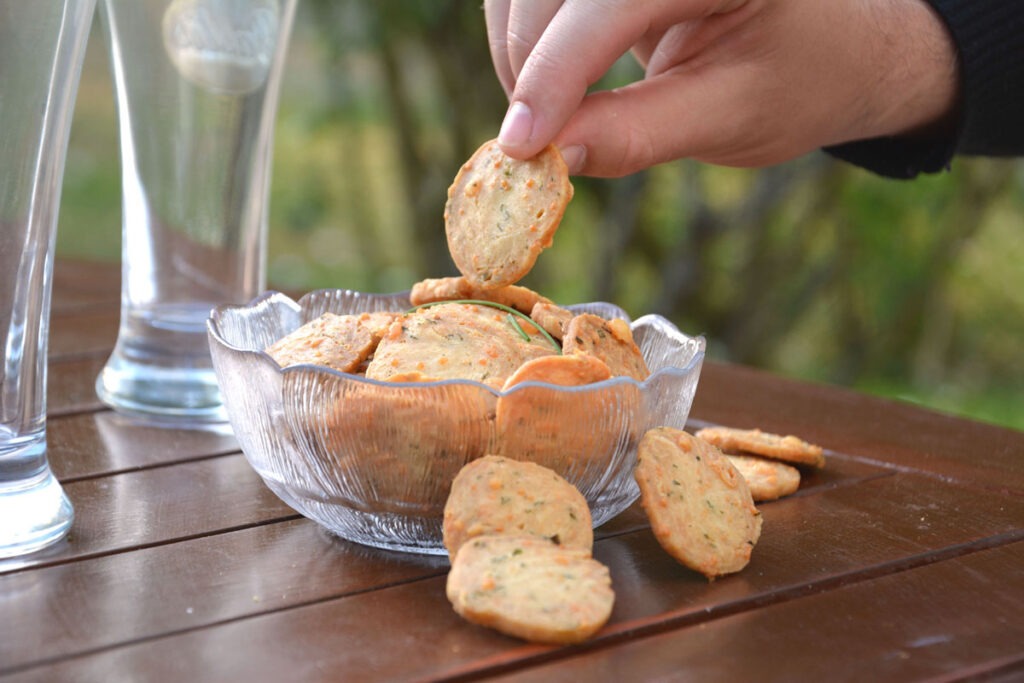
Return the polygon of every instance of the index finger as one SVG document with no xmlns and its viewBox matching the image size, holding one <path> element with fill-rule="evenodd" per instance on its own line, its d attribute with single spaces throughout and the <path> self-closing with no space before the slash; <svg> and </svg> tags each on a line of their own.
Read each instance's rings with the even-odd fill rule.
<svg viewBox="0 0 1024 683">
<path fill-rule="evenodd" d="M 660 30 L 677 23 L 712 14 L 729 0 L 654 0 L 640 4 L 630 0 L 566 0 L 551 20 L 523 65 L 510 99 L 511 103 L 497 140 L 506 154 L 519 158 L 531 158 L 553 140 L 580 105 L 589 87 L 603 76 L 613 63 L 649 32 Z M 517 30 L 510 16 L 509 34 Z"/>
<path fill-rule="evenodd" d="M 510 62 L 507 37 L 510 12 L 511 0 L 485 0 L 484 4 L 485 20 L 489 42 L 489 47 L 494 67 L 500 82 L 507 95 L 511 95 L 515 82 L 515 77 Z"/>
</svg>

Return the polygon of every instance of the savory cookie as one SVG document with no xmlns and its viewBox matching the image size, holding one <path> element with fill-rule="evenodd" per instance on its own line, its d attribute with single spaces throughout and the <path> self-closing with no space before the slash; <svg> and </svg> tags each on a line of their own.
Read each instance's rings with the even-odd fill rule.
<svg viewBox="0 0 1024 683">
<path fill-rule="evenodd" d="M 784 436 L 761 431 L 760 429 L 742 429 L 720 426 L 704 428 L 696 432 L 696 436 L 713 444 L 723 451 L 747 453 L 771 458 L 801 465 L 807 465 L 820 468 L 826 464 L 822 448 L 791 435 Z"/>
<path fill-rule="evenodd" d="M 445 546 L 453 559 L 461 546 L 470 539 L 482 535 L 502 534 L 539 536 L 562 546 L 582 548 L 590 553 L 593 542 L 592 520 L 587 501 L 577 489 L 553 471 L 534 463 L 488 455 L 466 464 L 454 479 L 444 511 L 443 538 Z"/>
<path fill-rule="evenodd" d="M 502 152 L 495 140 L 483 144 L 461 168 L 449 189 L 444 215 L 449 251 L 459 271 L 475 286 L 491 289 L 515 283 L 531 270 L 540 252 L 551 246 L 554 234 L 573 195 L 567 167 L 557 148 L 550 145 L 529 161 L 513 159 Z"/>
<path fill-rule="evenodd" d="M 425 515 L 441 520 L 453 479 L 464 465 L 486 453 L 492 437 L 495 395 L 481 387 L 464 383 L 419 385 L 383 390 L 374 383 L 345 381 L 331 377 L 304 387 L 303 391 L 285 391 L 285 415 L 300 414 L 310 406 L 332 406 L 325 416 L 315 410 L 296 432 L 305 453 L 316 462 L 315 474 L 322 478 L 323 490 L 333 499 L 344 500 L 354 509 Z"/>
<path fill-rule="evenodd" d="M 410 301 L 415 306 L 442 301 L 463 300 L 484 300 L 508 306 L 527 315 L 539 304 L 551 304 L 550 300 L 534 291 L 518 285 L 510 285 L 493 289 L 485 289 L 472 284 L 464 277 L 447 277 L 421 280 L 412 286 L 410 294 Z"/>
<path fill-rule="evenodd" d="M 683 564 L 713 580 L 717 576 L 739 571 L 748 564 L 752 550 L 760 535 L 762 521 L 745 480 L 716 447 L 681 430 L 668 427 L 659 427 L 648 431 L 640 441 L 635 476 L 640 488 L 642 506 L 648 517 L 657 540 L 670 555 Z"/>
<path fill-rule="evenodd" d="M 651 374 L 639 349 L 634 340 L 628 323 L 620 319 L 607 320 L 593 314 L 585 313 L 576 316 L 567 324 L 563 341 L 563 353 L 587 353 L 598 357 L 608 365 L 614 376 L 629 376 L 641 382 Z"/>
<path fill-rule="evenodd" d="M 510 376 L 503 387 L 504 392 L 516 385 L 529 381 L 536 381 L 563 386 L 576 386 L 599 382 L 613 377 L 610 368 L 599 358 L 585 354 L 574 354 L 570 355 L 554 355 L 538 357 L 523 364 Z"/>
<path fill-rule="evenodd" d="M 531 460 L 554 470 L 571 481 L 594 480 L 583 473 L 587 470 L 607 468 L 619 441 L 628 434 L 635 408 L 638 404 L 635 384 L 621 384 L 582 391 L 572 391 L 544 386 L 517 386 L 531 381 L 567 387 L 582 386 L 610 379 L 612 375 L 607 365 L 597 357 L 584 354 L 546 356 L 528 361 L 509 377 L 497 402 L 496 424 L 498 453 L 513 458 Z"/>
<path fill-rule="evenodd" d="M 783 462 L 756 456 L 726 454 L 727 458 L 740 473 L 748 484 L 754 501 L 759 502 L 774 500 L 780 497 L 792 494 L 799 488 L 801 477 L 798 469 Z"/>
<path fill-rule="evenodd" d="M 514 326 L 508 319 L 512 314 L 487 306 L 474 304 L 448 303 L 419 309 L 395 321 L 381 340 L 366 370 L 367 378 L 389 381 L 397 377 L 405 381 L 424 381 L 448 379 L 465 379 L 478 381 L 498 389 L 515 370 L 527 360 L 558 352 L 549 341 L 532 330 Z"/>
<path fill-rule="evenodd" d="M 597 632 L 610 618 L 615 598 L 608 569 L 584 549 L 559 546 L 538 537 L 494 536 L 479 536 L 464 544 L 456 556 L 447 580 L 446 593 L 456 612 L 469 621 L 528 641 L 553 644 L 568 644 L 581 642 Z"/>
<path fill-rule="evenodd" d="M 573 311 L 545 301 L 538 301 L 529 312 L 531 318 L 554 338 L 561 342 L 564 337 L 567 326 L 575 315 Z"/>
<path fill-rule="evenodd" d="M 267 348 L 266 352 L 282 367 L 307 363 L 325 366 L 344 372 L 357 372 L 364 361 L 372 354 L 384 333 L 399 314 L 393 313 L 367 313 L 348 315 L 325 314 L 305 324 Z"/>
</svg>

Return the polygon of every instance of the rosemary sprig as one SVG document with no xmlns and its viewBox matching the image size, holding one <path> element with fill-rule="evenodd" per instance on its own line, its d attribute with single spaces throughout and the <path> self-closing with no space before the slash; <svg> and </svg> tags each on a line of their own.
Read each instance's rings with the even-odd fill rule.
<svg viewBox="0 0 1024 683">
<path fill-rule="evenodd" d="M 421 304 L 407 310 L 406 313 L 411 313 L 417 310 L 450 303 L 459 304 L 470 304 L 486 306 L 502 310 L 508 314 L 506 318 L 517 332 L 528 342 L 531 338 L 516 319 L 517 317 L 527 321 L 555 348 L 558 354 L 562 353 L 561 345 L 545 330 L 527 315 L 511 307 L 492 301 L 472 299 L 459 299 L 431 302 Z"/>
<path fill-rule="evenodd" d="M 510 314 L 506 314 L 506 319 L 525 341 L 530 341 L 531 338 L 521 326 L 519 322 L 516 319 L 514 315 Z"/>
</svg>

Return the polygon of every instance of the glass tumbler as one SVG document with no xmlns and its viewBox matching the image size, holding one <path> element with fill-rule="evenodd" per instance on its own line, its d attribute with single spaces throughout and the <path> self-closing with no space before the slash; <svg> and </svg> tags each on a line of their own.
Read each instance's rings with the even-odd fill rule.
<svg viewBox="0 0 1024 683">
<path fill-rule="evenodd" d="M 3 364 L 0 368 L 0 557 L 13 557 L 38 550 L 62 538 L 71 526 L 74 511 L 48 464 L 46 433 L 46 371 L 54 246 L 66 151 L 84 52 L 96 0 L 0 0 L 0 340 L 3 344 Z"/>
<path fill-rule="evenodd" d="M 205 324 L 212 307 L 222 303 L 247 303 L 265 287 L 267 217 L 273 137 L 280 82 L 297 0 L 101 0 L 101 17 L 110 54 L 118 119 L 122 181 L 122 301 L 119 334 L 115 349 L 95 383 L 99 398 L 121 413 L 182 426 L 227 421 L 211 362 Z"/>
</svg>

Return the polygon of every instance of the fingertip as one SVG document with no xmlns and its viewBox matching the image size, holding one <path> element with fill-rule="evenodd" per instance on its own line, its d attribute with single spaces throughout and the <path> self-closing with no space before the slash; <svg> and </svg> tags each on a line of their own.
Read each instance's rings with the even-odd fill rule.
<svg viewBox="0 0 1024 683">
<path fill-rule="evenodd" d="M 570 175 L 578 175 L 583 169 L 586 162 L 586 147 L 580 144 L 574 144 L 561 149 L 562 156 L 567 166 Z"/>
<path fill-rule="evenodd" d="M 517 157 L 517 152 L 522 154 L 529 144 L 533 133 L 534 123 L 534 117 L 531 108 L 521 101 L 513 101 L 508 110 L 502 123 L 497 139 L 499 144 L 506 153 Z"/>
</svg>

